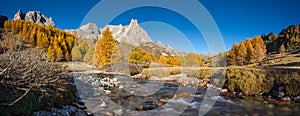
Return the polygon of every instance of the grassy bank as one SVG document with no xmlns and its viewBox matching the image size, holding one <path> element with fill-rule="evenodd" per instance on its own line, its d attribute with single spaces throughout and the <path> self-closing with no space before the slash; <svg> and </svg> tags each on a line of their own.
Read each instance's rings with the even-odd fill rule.
<svg viewBox="0 0 300 116">
<path fill-rule="evenodd" d="M 217 83 L 219 84 L 223 82 L 223 87 L 228 89 L 232 93 L 237 92 L 242 93 L 245 95 L 257 95 L 263 93 L 274 96 L 278 91 L 281 91 L 285 94 L 282 96 L 300 96 L 300 70 L 291 68 L 276 68 L 258 67 L 254 68 L 246 67 L 234 67 L 222 68 L 220 69 L 227 73 L 217 73 L 212 75 L 213 68 L 179 67 L 161 67 L 159 68 L 155 68 L 143 69 L 142 75 L 147 78 L 154 77 L 152 76 L 165 77 L 177 74 L 187 74 L 188 77 L 192 77 L 200 79 L 211 79 L 211 83 Z M 220 80 L 219 76 L 225 76 L 225 81 Z"/>
</svg>

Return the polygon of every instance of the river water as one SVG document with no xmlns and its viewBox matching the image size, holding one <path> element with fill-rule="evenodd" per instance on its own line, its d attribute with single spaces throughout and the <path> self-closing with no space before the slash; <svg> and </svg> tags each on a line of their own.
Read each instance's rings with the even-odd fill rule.
<svg viewBox="0 0 300 116">
<path fill-rule="evenodd" d="M 120 75 L 107 75 L 89 74 L 85 75 L 83 74 L 74 76 L 79 94 L 84 101 L 87 108 L 95 115 L 109 115 L 148 116 L 153 116 L 157 115 L 162 116 L 171 116 L 178 115 L 189 116 L 206 115 L 210 116 L 221 115 L 261 115 L 266 116 L 271 115 L 300 115 L 300 102 L 281 102 L 277 100 L 267 99 L 259 96 L 255 97 L 231 98 L 227 98 L 220 96 L 219 89 L 213 88 L 206 89 L 187 86 L 184 86 L 175 82 L 163 82 L 144 80 L 135 80 L 129 77 Z M 110 82 L 114 86 L 107 86 L 103 85 L 103 78 L 111 78 L 106 82 Z"/>
</svg>

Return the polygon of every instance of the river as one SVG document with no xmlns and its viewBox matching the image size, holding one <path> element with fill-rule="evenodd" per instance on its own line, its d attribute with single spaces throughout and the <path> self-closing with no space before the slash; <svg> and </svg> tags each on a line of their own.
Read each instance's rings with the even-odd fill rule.
<svg viewBox="0 0 300 116">
<path fill-rule="evenodd" d="M 115 74 L 82 74 L 74 76 L 78 92 L 85 103 L 85 106 L 95 115 L 116 115 L 141 116 L 139 115 L 148 116 L 152 116 L 157 115 L 166 116 L 181 115 L 185 116 L 204 115 L 212 116 L 217 115 L 271 115 L 300 115 L 300 102 L 284 102 L 261 96 L 237 98 L 239 97 L 228 97 L 220 96 L 220 89 L 216 88 L 200 88 L 188 86 L 184 86 L 181 84 L 174 82 L 168 82 L 154 81 L 139 79 L 136 80 L 126 76 Z"/>
</svg>

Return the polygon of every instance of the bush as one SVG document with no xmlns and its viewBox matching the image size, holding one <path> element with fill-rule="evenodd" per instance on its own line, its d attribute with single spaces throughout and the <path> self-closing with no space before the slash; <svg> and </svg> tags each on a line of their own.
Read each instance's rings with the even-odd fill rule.
<svg viewBox="0 0 300 116">
<path fill-rule="evenodd" d="M 226 76 L 225 87 L 227 88 L 232 92 L 236 90 L 240 90 L 246 95 L 252 95 L 262 93 L 270 93 L 273 88 L 276 92 L 278 88 L 280 86 L 285 86 L 286 95 L 291 96 L 299 96 L 300 94 L 299 87 L 300 89 L 300 73 L 298 70 L 294 69 L 256 69 L 252 68 L 252 69 L 230 68 L 231 69 L 227 69 Z"/>
</svg>

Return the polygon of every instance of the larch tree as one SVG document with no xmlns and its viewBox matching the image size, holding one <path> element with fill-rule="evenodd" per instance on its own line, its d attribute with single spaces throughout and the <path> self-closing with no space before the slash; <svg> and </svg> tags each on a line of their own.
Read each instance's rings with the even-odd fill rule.
<svg viewBox="0 0 300 116">
<path fill-rule="evenodd" d="M 56 56 L 55 51 L 52 46 L 49 46 L 47 53 L 47 58 L 48 60 L 53 62 L 54 60 L 55 62 L 55 54 Z"/>
<path fill-rule="evenodd" d="M 112 32 L 108 29 L 110 28 L 106 28 L 104 32 L 102 33 L 102 37 L 97 41 L 94 56 L 94 64 L 96 67 L 103 66 L 107 66 L 112 64 L 112 57 L 113 53 L 116 43 L 116 41 L 112 35 Z"/>
<path fill-rule="evenodd" d="M 237 65 L 237 54 L 239 47 L 238 49 L 239 45 L 238 44 L 234 42 L 232 47 L 230 51 L 229 50 L 227 57 L 228 55 L 227 60 L 228 64 L 233 65 Z"/>
<path fill-rule="evenodd" d="M 78 47 L 79 46 L 75 46 L 75 48 L 74 46 L 71 52 L 72 54 L 72 60 L 75 61 L 82 61 L 82 55 Z"/>
<path fill-rule="evenodd" d="M 94 50 L 93 46 L 89 46 L 87 51 L 83 59 L 83 61 L 89 64 L 93 64 L 93 60 Z"/>
<path fill-rule="evenodd" d="M 204 66 L 203 63 L 201 55 L 197 55 L 197 60 L 199 67 L 203 67 Z"/>
<path fill-rule="evenodd" d="M 245 45 L 245 42 L 241 42 L 238 48 L 237 53 L 237 64 L 240 65 L 244 65 L 244 63 L 247 53 L 247 49 Z"/>
<path fill-rule="evenodd" d="M 255 51 L 252 44 L 252 39 L 247 39 L 246 41 L 246 45 L 247 51 L 246 60 L 247 64 L 251 64 L 254 63 L 255 59 Z"/>
<path fill-rule="evenodd" d="M 137 47 L 134 51 L 129 54 L 129 62 L 135 64 L 137 66 L 145 67 L 149 67 L 151 62 L 152 62 L 153 57 L 146 51 L 142 49 L 138 48 Z"/>
<path fill-rule="evenodd" d="M 159 58 L 159 61 L 158 62 L 166 66 L 168 65 L 168 59 L 163 55 L 162 54 Z"/>
<path fill-rule="evenodd" d="M 115 46 L 113 50 L 112 59 L 112 63 L 116 63 L 120 61 L 121 61 L 122 57 L 122 53 L 120 49 L 120 46 L 119 45 L 115 45 Z"/>
<path fill-rule="evenodd" d="M 169 64 L 174 67 L 176 67 L 180 65 L 180 61 L 178 57 L 176 56 L 172 57 L 170 57 L 168 61 L 169 61 L 168 65 Z"/>
<path fill-rule="evenodd" d="M 229 65 L 237 65 L 237 58 L 238 44 L 236 43 L 234 43 L 230 51 L 228 51 L 227 56 L 227 61 Z"/>
<path fill-rule="evenodd" d="M 255 56 L 256 62 L 261 62 L 266 56 L 266 44 L 265 46 L 264 42 L 260 36 L 255 36 L 252 42 L 255 52 Z"/>
<path fill-rule="evenodd" d="M 62 50 L 60 46 L 56 43 L 55 42 L 53 49 L 54 47 L 54 49 L 56 53 L 55 58 L 56 56 L 55 61 L 62 61 L 64 59 L 64 55 Z"/>
</svg>

